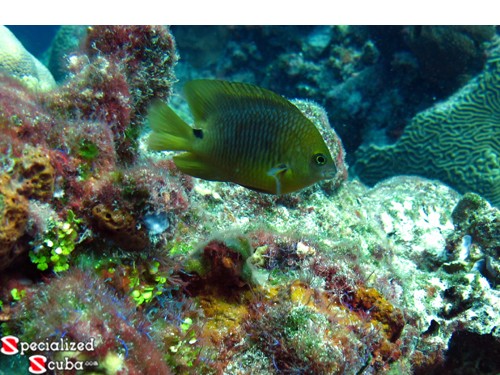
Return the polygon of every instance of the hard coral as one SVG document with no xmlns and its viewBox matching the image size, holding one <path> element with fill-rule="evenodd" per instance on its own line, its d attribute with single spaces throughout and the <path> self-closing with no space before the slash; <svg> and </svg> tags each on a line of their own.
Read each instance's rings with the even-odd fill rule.
<svg viewBox="0 0 500 375">
<path fill-rule="evenodd" d="M 98 230 L 106 237 L 112 240 L 123 249 L 131 251 L 140 251 L 145 249 L 149 244 L 149 239 L 143 229 L 137 227 L 136 221 L 132 215 L 122 210 L 112 209 L 102 204 L 98 204 L 92 208 L 93 219 Z"/>
<path fill-rule="evenodd" d="M 363 181 L 371 184 L 390 176 L 401 174 L 414 174 L 429 178 L 435 178 L 449 184 L 462 193 L 472 191 L 482 195 L 495 205 L 500 204 L 500 108 L 500 47 L 497 46 L 492 52 L 484 72 L 451 98 L 415 116 L 397 143 L 386 146 L 371 145 L 358 150 L 355 170 Z"/>
<path fill-rule="evenodd" d="M 25 147 L 24 154 L 19 163 L 18 170 L 17 172 L 20 186 L 17 191 L 28 198 L 33 198 L 41 200 L 47 200 L 51 199 L 54 191 L 55 171 L 51 164 L 50 159 L 47 154 L 43 153 L 42 148 L 35 148 Z"/>
<path fill-rule="evenodd" d="M 19 240 L 24 233 L 28 217 L 28 202 L 26 198 L 18 194 L 12 187 L 10 177 L 5 173 L 0 176 L 0 271 L 6 268 L 11 264 L 13 260 L 25 251 Z"/>
<path fill-rule="evenodd" d="M 48 69 L 26 50 L 9 29 L 4 26 L 0 26 L 0 71 L 6 72 L 10 75 L 16 77 L 34 89 L 44 91 L 49 90 L 55 87 L 55 81 Z"/>
</svg>

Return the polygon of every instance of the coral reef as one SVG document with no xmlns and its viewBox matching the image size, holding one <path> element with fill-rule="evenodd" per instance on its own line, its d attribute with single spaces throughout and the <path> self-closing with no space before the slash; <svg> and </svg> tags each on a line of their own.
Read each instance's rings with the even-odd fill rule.
<svg viewBox="0 0 500 375">
<path fill-rule="evenodd" d="M 149 244 L 149 240 L 144 230 L 138 229 L 135 219 L 131 214 L 121 210 L 113 210 L 102 204 L 98 204 L 92 208 L 93 217 L 98 230 L 102 231 L 106 237 L 108 237 L 117 243 L 123 249 L 131 251 L 140 251 L 145 249 Z"/>
<path fill-rule="evenodd" d="M 483 49 L 484 42 L 491 40 L 495 34 L 495 28 L 491 26 L 417 26 L 407 27 L 405 31 L 405 40 L 417 58 L 422 78 L 431 82 L 441 90 L 446 92 L 450 92 L 458 88 L 466 82 L 467 78 L 479 72 L 483 66 L 486 56 Z"/>
<path fill-rule="evenodd" d="M 455 227 L 455 231 L 447 238 L 447 249 L 449 253 L 450 262 L 445 265 L 452 273 L 458 269 L 471 269 L 476 268 L 485 276 L 492 285 L 496 287 L 500 282 L 500 211 L 496 208 L 490 206 L 487 201 L 475 194 L 471 193 L 466 193 L 458 203 L 452 214 L 453 223 Z"/>
<path fill-rule="evenodd" d="M 80 45 L 87 32 L 87 27 L 83 26 L 69 25 L 62 25 L 57 32 L 49 48 L 47 66 L 57 82 L 63 82 L 68 76 L 68 62 L 72 55 L 76 54 L 79 51 Z"/>
<path fill-rule="evenodd" d="M 171 373 L 163 359 L 157 343 L 153 342 L 148 332 L 151 328 L 142 314 L 136 311 L 133 302 L 126 298 L 119 297 L 99 279 L 79 269 L 73 269 L 71 273 L 67 273 L 62 277 L 53 279 L 50 283 L 43 284 L 29 292 L 19 307 L 18 317 L 21 321 L 20 340 L 28 342 L 42 342 L 46 340 L 57 341 L 63 339 L 69 342 L 93 342 L 93 350 L 75 351 L 71 352 L 71 361 L 84 361 L 97 360 L 99 368 L 89 368 L 85 370 L 133 374 L 156 373 L 167 374 Z M 41 351 L 50 359 L 56 361 L 65 353 L 48 351 Z M 44 325 L 40 325 L 38 321 L 39 316 L 44 316 Z"/>
<path fill-rule="evenodd" d="M 444 99 L 469 78 L 481 70 L 495 30 L 492 26 L 476 27 L 459 26 L 454 27 L 356 26 L 272 26 L 250 27 L 240 26 L 207 28 L 203 26 L 173 27 L 182 59 L 177 70 L 180 82 L 195 78 L 215 77 L 253 83 L 270 89 L 290 98 L 301 98 L 313 100 L 326 108 L 330 122 L 342 140 L 351 163 L 353 153 L 361 144 L 369 142 L 394 142 L 399 138 L 406 124 L 419 112 L 433 105 L 435 101 Z"/>
<path fill-rule="evenodd" d="M 170 97 L 172 90 L 172 85 L 175 80 L 173 69 L 177 61 L 177 57 L 173 38 L 166 27 L 160 26 L 94 26 L 89 28 L 84 44 L 83 52 L 92 60 L 103 56 L 109 61 L 117 64 L 124 74 L 131 100 L 130 126 L 127 131 L 136 135 L 140 132 L 140 126 L 144 119 L 151 100 L 156 99 L 166 99 Z"/>
<path fill-rule="evenodd" d="M 251 305 L 251 313 L 245 324 L 250 340 L 248 351 L 258 350 L 263 352 L 278 373 L 333 374 L 356 373 L 368 367 L 379 370 L 401 357 L 400 345 L 397 341 L 404 325 L 401 312 L 397 310 L 400 315 L 396 335 L 385 332 L 383 320 L 373 310 L 386 313 L 393 313 L 396 309 L 371 290 L 360 288 L 359 292 L 352 302 L 342 301 L 337 305 L 333 300 L 336 296 L 332 294 L 312 288 L 303 282 L 295 281 L 290 286 L 279 291 L 276 297 L 264 303 L 260 302 Z M 379 310 L 374 304 L 387 305 Z M 377 297 L 380 302 L 375 302 Z"/>
<path fill-rule="evenodd" d="M 52 362 L 87 363 L 85 373 L 266 374 L 419 374 L 468 373 L 494 374 L 498 369 L 500 302 L 498 283 L 498 210 L 476 193 L 461 194 L 439 181 L 416 177 L 395 176 L 370 187 L 347 177 L 346 153 L 330 131 L 330 122 L 347 137 L 351 124 L 373 119 L 373 123 L 352 131 L 354 139 L 366 131 L 383 142 L 402 129 L 401 122 L 432 101 L 428 84 L 411 91 L 423 68 L 419 58 L 405 47 L 405 27 L 392 27 L 385 32 L 399 37 L 381 39 L 377 28 L 349 27 L 216 27 L 197 43 L 198 33 L 184 35 L 194 46 L 183 57 L 201 68 L 186 74 L 186 65 L 177 67 L 185 76 L 208 75 L 204 61 L 220 77 L 252 81 L 289 96 L 302 96 L 326 104 L 330 119 L 322 107 L 308 100 L 292 100 L 318 126 L 333 154 L 338 155 L 336 176 L 294 194 L 280 196 L 264 195 L 233 184 L 201 180 L 185 175 L 176 168 L 170 154 L 147 151 L 143 112 L 152 98 L 169 99 L 177 52 L 168 28 L 101 26 L 86 29 L 79 46 L 62 51 L 65 77 L 51 92 L 34 92 L 17 78 L 0 72 L 0 327 L 2 336 L 15 335 L 24 342 L 93 341 L 94 349 L 58 352 L 40 349 L 8 357 L 0 353 L 0 368 L 10 374 L 28 368 L 27 354 L 43 354 Z M 464 118 L 483 125 L 477 140 L 486 140 L 487 122 L 499 123 L 492 105 L 497 105 L 497 65 L 491 56 L 483 73 L 453 100 L 472 99 L 463 106 L 473 110 L 464 117 L 451 101 L 437 109 L 456 116 L 440 123 L 456 125 L 457 135 Z M 479 69 L 483 47 L 477 44 L 469 60 L 471 69 Z M 386 168 L 405 160 L 399 153 L 381 167 Z M 387 67 L 393 67 L 396 76 L 390 85 Z M 491 154 L 498 150 L 495 136 L 491 136 Z M 361 139 L 349 140 L 348 153 Z M 432 145 L 441 134 L 424 139 Z M 493 166 L 482 161 L 483 171 Z M 458 27 L 455 32 L 470 35 Z"/>
<path fill-rule="evenodd" d="M 492 53 L 483 73 L 446 101 L 418 114 L 406 128 L 402 136 L 395 144 L 384 146 L 371 145 L 360 149 L 357 153 L 356 172 L 364 182 L 371 184 L 389 176 L 401 174 L 415 174 L 430 178 L 436 178 L 452 186 L 462 193 L 472 191 L 482 195 L 495 205 L 500 204 L 500 139 L 498 135 L 500 131 L 500 66 L 498 59 L 500 48 L 496 47 Z"/>
<path fill-rule="evenodd" d="M 446 348 L 456 330 L 497 337 L 498 292 L 491 288 L 481 274 L 472 268 L 449 272 L 447 242 L 454 230 L 452 214 L 460 196 L 442 184 L 418 178 L 400 177 L 378 184 L 374 189 L 368 189 L 355 181 L 346 183 L 336 194 L 322 189 L 306 193 L 292 204 L 220 183 L 196 182 L 193 199 L 204 214 L 186 235 L 179 234 L 177 240 L 186 243 L 184 248 L 171 243 L 171 254 L 194 254 L 185 260 L 185 267 L 194 275 L 187 279 L 187 287 L 195 297 L 201 298 L 205 314 L 224 327 L 233 327 L 225 340 L 210 335 L 225 350 L 220 352 L 225 371 L 245 374 L 249 368 L 257 368 L 264 373 L 355 373 L 362 370 L 380 373 L 391 370 L 400 373 L 423 373 L 436 371 L 452 364 L 445 361 Z M 226 257 L 227 241 L 234 237 L 236 229 L 227 232 L 228 221 L 235 228 L 242 228 L 254 251 L 246 261 L 252 265 L 251 273 L 258 282 L 249 282 L 241 271 L 244 258 Z M 220 233 L 208 244 L 210 249 L 218 249 L 211 259 L 216 263 L 198 262 L 206 247 L 195 244 L 203 239 L 203 233 Z M 309 325 L 285 329 L 295 311 L 306 316 Z M 223 275 L 229 269 L 237 271 L 220 279 L 209 277 L 211 273 Z M 315 327 L 329 322 L 324 335 L 318 335 Z M 235 349 L 234 344 L 244 338 L 245 350 Z M 245 285 L 253 285 L 253 297 L 247 297 Z M 327 355 L 328 350 L 340 350 L 344 356 Z M 333 337 L 345 337 L 338 343 L 333 346 Z M 324 358 L 344 358 L 333 363 Z M 435 356 L 425 356 L 426 352 L 434 352 Z M 321 347 L 323 351 L 305 348 Z M 479 320 L 470 319 L 476 313 Z M 201 288 L 198 274 L 202 276 Z M 330 330 L 336 334 L 328 337 Z"/>
<path fill-rule="evenodd" d="M 25 49 L 10 30 L 4 26 L 0 26 L 0 70 L 8 74 L 20 79 L 26 84 L 30 86 L 34 89 L 44 91 L 49 90 L 55 87 L 55 81 L 52 75 L 46 67 Z"/>
<path fill-rule="evenodd" d="M 23 155 L 18 166 L 16 167 L 20 185 L 17 190 L 19 194 L 23 195 L 29 198 L 34 198 L 40 200 L 47 200 L 51 198 L 54 192 L 55 172 L 51 164 L 49 156 L 42 153 L 42 149 L 33 149 L 27 146 L 23 152 Z"/>
<path fill-rule="evenodd" d="M 14 259 L 25 252 L 25 248 L 20 244 L 19 239 L 23 236 L 28 218 L 28 201 L 24 196 L 20 195 L 12 188 L 10 179 L 7 174 L 1 174 L 0 177 L 0 270 L 7 268 Z"/>
<path fill-rule="evenodd" d="M 174 81 L 173 69 L 177 60 L 173 38 L 166 27 L 160 26 L 97 26 L 88 28 L 81 43 L 81 49 L 68 58 L 67 75 L 64 85 L 47 100 L 47 105 L 67 118 L 69 115 L 93 121 L 97 120 L 104 121 L 112 130 L 119 161 L 130 163 L 135 156 L 136 142 L 144 124 L 146 110 L 153 99 L 167 99 L 171 93 L 171 87 Z"/>
<path fill-rule="evenodd" d="M 99 28 L 85 35 L 87 44 L 65 59 L 67 76 L 63 83 L 49 92 L 34 91 L 15 75 L 0 73 L 2 88 L 0 92 L 0 129 L 2 133 L 0 147 L 4 156 L 0 159 L 2 170 L 11 181 L 12 191 L 29 200 L 33 210 L 28 211 L 29 226 L 24 240 L 15 246 L 26 248 L 15 253 L 27 252 L 30 240 L 35 244 L 44 244 L 50 223 L 63 222 L 70 210 L 83 221 L 77 237 L 88 238 L 84 233 L 92 227 L 105 238 L 111 238 L 123 248 L 143 249 L 150 244 L 147 232 L 138 229 L 144 215 L 166 211 L 171 213 L 170 222 L 175 223 L 175 216 L 187 208 L 187 200 L 183 196 L 184 186 L 179 186 L 185 177 L 170 177 L 176 173 L 172 168 L 165 169 L 157 167 L 145 174 L 146 167 L 132 166 L 126 186 L 120 186 L 119 176 L 125 168 L 119 166 L 119 162 L 136 155 L 134 150 L 139 130 L 145 125 L 139 115 L 143 110 L 132 106 L 140 102 L 144 108 L 152 98 L 168 98 L 173 77 L 172 69 L 176 56 L 172 37 L 165 27 L 137 27 L 129 30 L 118 27 Z M 99 204 L 105 205 L 108 213 L 122 212 L 120 223 L 97 219 L 92 209 Z M 97 43 L 101 31 L 111 44 L 111 36 L 122 38 L 101 53 L 94 49 L 91 54 L 86 50 Z M 130 210 L 145 210 L 138 220 L 129 214 Z M 112 203 L 121 200 L 124 195 L 128 198 L 121 208 Z M 30 202 L 47 203 L 51 208 L 37 211 L 41 206 Z M 37 256 L 37 265 L 45 268 L 45 261 Z M 168 185 L 169 199 L 161 199 Z M 156 236 L 155 242 L 165 241 L 165 237 Z M 128 42 L 125 38 L 129 31 L 133 31 Z M 153 189 L 144 185 L 154 181 Z M 64 262 L 57 267 L 66 267 L 68 263 Z M 48 257 L 55 257 L 48 249 Z M 131 182 L 140 178 L 144 179 L 136 183 Z M 135 115 L 135 124 L 130 122 Z M 120 215 L 110 215 L 116 219 Z M 165 206 L 165 200 L 171 201 Z"/>
<path fill-rule="evenodd" d="M 130 146 L 130 140 L 125 137 L 126 130 L 129 125 L 131 108 L 129 88 L 121 68 L 116 64 L 111 63 L 103 57 L 98 57 L 89 62 L 87 56 L 73 56 L 70 60 L 70 64 L 74 66 L 75 72 L 73 76 L 66 80 L 62 86 L 46 99 L 44 105 L 65 120 L 75 118 L 95 122 L 104 122 L 112 131 L 116 149 L 119 151 Z"/>
</svg>

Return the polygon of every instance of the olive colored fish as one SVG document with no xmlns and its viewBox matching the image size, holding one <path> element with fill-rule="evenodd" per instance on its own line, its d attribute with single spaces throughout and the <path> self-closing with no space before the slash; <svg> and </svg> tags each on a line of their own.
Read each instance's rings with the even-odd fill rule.
<svg viewBox="0 0 500 375">
<path fill-rule="evenodd" d="M 322 180 L 334 177 L 337 170 L 333 159 L 320 133 L 313 123 L 295 106 L 280 95 L 254 85 L 216 80 L 195 80 L 187 83 L 183 89 L 194 118 L 194 127 L 191 127 L 163 102 L 155 102 L 149 111 L 149 120 L 152 131 L 149 140 L 149 148 L 155 150 L 186 151 L 173 157 L 175 163 L 180 170 L 187 174 L 208 180 L 229 181 L 257 191 L 279 195 L 296 191 Z"/>
</svg>

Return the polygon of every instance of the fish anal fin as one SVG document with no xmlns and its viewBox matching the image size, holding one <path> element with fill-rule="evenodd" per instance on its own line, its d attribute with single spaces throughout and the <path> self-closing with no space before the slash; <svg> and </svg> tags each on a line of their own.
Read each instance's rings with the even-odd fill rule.
<svg viewBox="0 0 500 375">
<path fill-rule="evenodd" d="M 183 172 L 192 176 L 199 178 L 215 181 L 219 180 L 217 171 L 215 170 L 209 165 L 203 162 L 198 156 L 191 152 L 186 152 L 174 156 L 173 159 L 177 167 Z"/>
</svg>

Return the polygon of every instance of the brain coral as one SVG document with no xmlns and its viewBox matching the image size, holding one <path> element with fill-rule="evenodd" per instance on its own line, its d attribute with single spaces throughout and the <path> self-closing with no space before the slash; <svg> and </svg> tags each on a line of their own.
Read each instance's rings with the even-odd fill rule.
<svg viewBox="0 0 500 375">
<path fill-rule="evenodd" d="M 55 80 L 47 68 L 25 49 L 10 30 L 3 26 L 0 26 L 0 71 L 4 71 L 13 76 L 21 79 L 31 87 L 44 91 L 51 89 L 55 86 Z"/>
<path fill-rule="evenodd" d="M 364 182 L 371 184 L 390 176 L 402 174 L 413 174 L 438 179 L 450 185 L 462 193 L 473 192 L 482 195 L 495 205 L 500 205 L 500 46 L 497 45 L 491 52 L 483 72 L 446 101 L 416 115 L 407 126 L 402 136 L 395 144 L 384 146 L 371 145 L 360 148 L 356 154 L 357 158 L 355 169 L 358 175 Z"/>
</svg>

